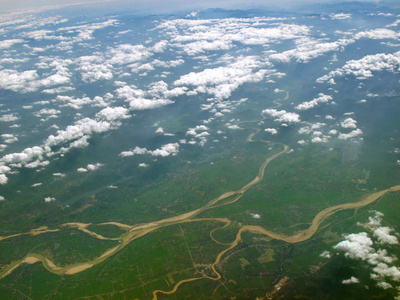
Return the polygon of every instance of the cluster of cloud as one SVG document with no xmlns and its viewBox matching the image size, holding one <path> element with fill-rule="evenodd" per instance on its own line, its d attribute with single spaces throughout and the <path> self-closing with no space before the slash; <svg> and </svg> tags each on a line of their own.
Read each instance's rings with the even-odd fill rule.
<svg viewBox="0 0 400 300">
<path fill-rule="evenodd" d="M 3 156 L 0 160 L 0 184 L 7 184 L 7 173 L 13 173 L 12 168 L 20 168 L 24 167 L 31 168 L 43 167 L 51 163 L 44 158 L 60 153 L 65 153 L 74 148 L 83 148 L 89 145 L 88 140 L 92 135 L 105 132 L 117 128 L 121 125 L 120 120 L 125 119 L 130 117 L 129 110 L 123 107 L 107 107 L 97 113 L 95 119 L 85 118 L 76 121 L 74 125 L 69 125 L 63 130 L 58 130 L 56 135 L 49 135 L 42 145 L 25 148 L 22 152 L 10 153 Z M 51 149 L 59 146 L 57 153 Z"/>
<path fill-rule="evenodd" d="M 279 132 L 274 128 L 268 128 L 264 129 L 264 131 L 269 133 L 273 135 L 275 135 Z"/>
<path fill-rule="evenodd" d="M 289 124 L 298 123 L 301 121 L 300 116 L 299 114 L 291 112 L 287 112 L 286 110 L 266 109 L 262 111 L 262 115 L 267 115 L 273 118 L 274 118 L 274 120 L 283 124 Z"/>
<path fill-rule="evenodd" d="M 348 129 L 352 129 L 350 132 L 346 133 L 340 133 L 338 136 L 339 139 L 345 140 L 349 139 L 362 135 L 363 133 L 361 129 L 357 128 L 357 121 L 352 118 L 347 118 L 340 123 L 340 124 L 342 128 Z"/>
<path fill-rule="evenodd" d="M 195 95 L 199 93 L 207 93 L 213 95 L 216 99 L 221 100 L 230 97 L 233 91 L 245 83 L 258 82 L 267 77 L 275 75 L 278 76 L 280 75 L 274 70 L 261 69 L 264 67 L 271 66 L 270 63 L 262 62 L 255 56 L 240 56 L 226 66 L 211 68 L 198 72 L 192 72 L 182 76 L 173 83 L 177 86 L 193 87 L 188 93 L 188 95 Z"/>
<path fill-rule="evenodd" d="M 209 128 L 207 126 L 203 125 L 197 125 L 197 126 L 193 128 L 189 128 L 186 133 L 186 136 L 192 137 L 193 139 L 196 138 L 200 140 L 199 145 L 202 146 L 206 143 L 207 139 L 205 138 L 211 134 L 208 132 Z M 194 144 L 194 143 L 189 141 L 189 143 Z"/>
<path fill-rule="evenodd" d="M 331 19 L 338 20 L 342 20 L 349 19 L 351 18 L 351 14 L 341 13 L 334 14 L 334 13 L 329 15 Z"/>
<path fill-rule="evenodd" d="M 180 49 L 187 55 L 196 55 L 211 51 L 226 50 L 234 48 L 236 43 L 240 43 L 243 45 L 266 45 L 274 43 L 278 43 L 284 40 L 290 40 L 300 38 L 306 36 L 310 33 L 310 28 L 304 25 L 277 23 L 276 22 L 285 20 L 285 18 L 277 18 L 255 17 L 253 18 L 236 18 L 214 19 L 197 20 L 183 19 L 170 20 L 163 22 L 155 28 L 169 35 L 170 47 L 174 47 Z M 275 22 L 271 24 L 271 20 Z"/>
<path fill-rule="evenodd" d="M 295 107 L 295 109 L 300 110 L 307 110 L 319 105 L 321 103 L 326 103 L 332 100 L 333 98 L 332 96 L 323 94 L 324 93 L 320 93 L 317 98 L 315 98 L 312 100 L 307 102 L 303 102 Z"/>
<path fill-rule="evenodd" d="M 317 79 L 317 82 L 322 83 L 330 80 L 337 76 L 341 76 L 350 75 L 354 76 L 359 80 L 368 78 L 373 76 L 373 72 L 384 71 L 388 71 L 396 74 L 399 70 L 400 62 L 400 51 L 392 54 L 387 54 L 381 53 L 373 55 L 368 55 L 358 60 L 350 60 L 342 67 L 330 72 L 330 73 L 321 77 Z"/>
<path fill-rule="evenodd" d="M 332 42 L 327 42 L 323 39 L 317 39 L 309 37 L 305 37 L 296 41 L 296 48 L 279 53 L 276 53 L 276 51 L 271 51 L 267 53 L 268 58 L 273 61 L 283 62 L 287 63 L 293 60 L 299 62 L 306 63 L 313 59 L 323 55 L 328 52 L 337 51 L 341 50 L 345 46 L 355 41 L 352 39 L 340 39 L 336 41 Z"/>
<path fill-rule="evenodd" d="M 164 145 L 163 144 L 160 148 L 153 150 L 149 150 L 145 148 L 136 147 L 132 150 L 128 151 L 124 151 L 120 153 L 120 156 L 124 157 L 128 157 L 136 155 L 150 154 L 152 156 L 157 156 L 166 157 L 171 155 L 174 156 L 178 154 L 179 152 L 179 144 L 177 143 L 169 143 Z M 145 168 L 145 165 L 140 166 Z"/>
<path fill-rule="evenodd" d="M 94 171 L 98 169 L 103 166 L 104 166 L 104 164 L 98 163 L 94 164 L 88 164 L 86 167 L 86 168 L 81 167 L 77 169 L 77 172 L 84 173 L 90 171 Z"/>
<path fill-rule="evenodd" d="M 168 96 L 177 96 L 184 93 L 186 89 L 172 90 L 173 91 L 168 90 L 168 86 L 165 82 L 162 81 L 152 84 L 150 90 L 145 91 L 136 87 L 135 85 L 127 85 L 123 82 L 119 83 L 123 86 L 115 90 L 117 97 L 124 100 L 129 103 L 130 110 L 140 110 L 153 109 L 174 103 L 175 102 L 169 99 L 168 100 Z"/>
<path fill-rule="evenodd" d="M 52 202 L 56 200 L 56 198 L 52 197 L 45 197 L 44 199 L 45 203 L 47 203 Z"/>
<path fill-rule="evenodd" d="M 343 252 L 346 258 L 364 261 L 370 266 L 370 278 L 376 281 L 378 286 L 385 289 L 392 288 L 394 283 L 400 282 L 400 269 L 393 264 L 398 259 L 393 255 L 389 255 L 388 250 L 391 246 L 399 244 L 398 237 L 392 234 L 393 230 L 392 228 L 386 226 L 382 226 L 382 221 L 383 213 L 375 211 L 375 215 L 369 217 L 368 222 L 362 224 L 358 224 L 368 231 L 344 236 L 345 239 L 333 247 L 333 249 Z M 343 281 L 342 284 L 354 284 L 360 282 L 360 280 L 352 276 L 351 278 Z M 329 257 L 326 251 L 320 256 Z M 382 248 L 384 246 L 387 248 Z"/>
<path fill-rule="evenodd" d="M 0 50 L 7 49 L 13 46 L 15 44 L 22 43 L 25 41 L 22 39 L 7 39 L 9 40 L 4 40 L 0 41 Z"/>
<path fill-rule="evenodd" d="M 37 69 L 21 71 L 21 72 L 14 69 L 4 69 L 0 71 L 0 88 L 22 93 L 34 92 L 42 88 L 47 88 L 55 86 L 65 85 L 70 83 L 72 75 L 67 66 L 73 62 L 69 60 L 54 59 L 53 61 L 46 63 L 47 62 L 42 62 L 37 65 Z M 40 75 L 39 69 L 50 69 L 50 71 Z"/>
</svg>

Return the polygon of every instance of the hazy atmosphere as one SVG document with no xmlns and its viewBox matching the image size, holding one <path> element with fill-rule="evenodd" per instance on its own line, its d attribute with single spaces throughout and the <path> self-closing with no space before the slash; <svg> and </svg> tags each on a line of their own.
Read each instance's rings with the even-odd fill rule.
<svg viewBox="0 0 400 300">
<path fill-rule="evenodd" d="M 203 1 L 199 4 L 189 4 L 184 1 L 96 1 L 82 3 L 45 1 L 2 1 L 0 24 L 0 299 L 368 299 L 400 299 L 400 104 L 400 9 L 397 2 L 277 1 L 242 2 L 238 1 Z"/>
</svg>

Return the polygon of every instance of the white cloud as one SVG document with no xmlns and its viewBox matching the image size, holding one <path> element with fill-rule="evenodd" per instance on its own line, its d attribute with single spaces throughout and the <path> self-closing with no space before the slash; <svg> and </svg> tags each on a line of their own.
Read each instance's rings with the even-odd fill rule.
<svg viewBox="0 0 400 300">
<path fill-rule="evenodd" d="M 49 89 L 45 89 L 41 91 L 42 93 L 53 94 L 60 94 L 66 92 L 75 90 L 75 88 L 73 87 L 66 86 L 62 86 L 60 87 Z"/>
<path fill-rule="evenodd" d="M 329 251 L 324 251 L 320 254 L 320 258 L 321 257 L 330 259 L 328 258 L 331 258 L 331 255 Z"/>
<path fill-rule="evenodd" d="M 45 152 L 43 148 L 36 146 L 32 147 L 29 147 L 23 150 L 22 152 L 18 153 L 14 153 L 8 154 L 4 156 L 0 159 L 0 162 L 11 164 L 19 164 L 24 165 L 37 158 L 41 159 Z"/>
<path fill-rule="evenodd" d="M 354 38 L 359 39 L 363 38 L 376 39 L 398 39 L 400 35 L 396 32 L 392 30 L 381 28 L 377 28 L 379 29 L 375 29 L 357 33 L 354 37 Z"/>
<path fill-rule="evenodd" d="M 397 257 L 389 255 L 387 250 L 379 248 L 377 251 L 372 240 L 365 232 L 355 234 L 350 234 L 344 237 L 346 239 L 332 248 L 343 251 L 345 252 L 345 256 L 351 259 L 356 259 L 364 261 L 372 266 L 372 272 L 370 275 L 371 279 L 377 281 L 377 286 L 385 289 L 393 287 L 385 281 L 387 280 L 400 282 L 400 269 L 395 266 L 390 266 L 393 262 L 397 260 Z M 367 229 L 373 230 L 373 237 L 376 238 L 378 244 L 382 245 L 386 243 L 391 244 L 398 244 L 397 238 L 389 233 L 393 230 L 387 227 L 381 227 L 382 218 L 383 214 L 375 211 L 375 216 L 369 217 L 368 222 L 360 225 Z M 353 283 L 351 282 L 346 280 L 346 283 Z"/>
<path fill-rule="evenodd" d="M 5 201 L 5 197 L 1 196 L 0 197 L 0 201 Z"/>
<path fill-rule="evenodd" d="M 8 179 L 6 175 L 4 174 L 0 174 L 0 183 L 1 185 L 5 185 L 8 181 Z"/>
<path fill-rule="evenodd" d="M 145 148 L 135 147 L 133 150 L 129 151 L 124 151 L 120 153 L 120 156 L 125 157 L 127 157 L 132 156 L 137 154 L 141 155 L 142 154 L 146 154 L 150 151 Z"/>
<path fill-rule="evenodd" d="M 104 165 L 100 163 L 95 163 L 97 164 L 88 164 L 86 168 L 89 170 L 87 171 L 92 171 L 96 170 Z"/>
<path fill-rule="evenodd" d="M 380 227 L 376 229 L 375 229 L 372 235 L 378 239 L 378 243 L 383 244 L 398 244 L 398 240 L 396 236 L 390 235 L 390 232 L 394 230 L 388 227 Z"/>
<path fill-rule="evenodd" d="M 279 132 L 274 128 L 267 128 L 266 127 L 265 132 L 271 133 L 273 135 L 277 134 Z"/>
<path fill-rule="evenodd" d="M 356 129 L 352 131 L 351 132 L 346 134 L 344 133 L 340 133 L 338 137 L 340 139 L 346 140 L 352 138 L 353 138 L 362 134 L 364 133 L 359 129 Z"/>
<path fill-rule="evenodd" d="M 119 45 L 115 48 L 110 49 L 108 54 L 110 57 L 107 63 L 113 64 L 122 65 L 131 63 L 144 60 L 153 54 L 143 45 L 138 45 L 122 44 L 124 45 Z"/>
<path fill-rule="evenodd" d="M 0 88 L 11 90 L 15 92 L 27 93 L 36 91 L 40 88 L 47 87 L 69 83 L 70 79 L 70 74 L 63 68 L 55 68 L 55 73 L 41 79 L 36 70 L 28 70 L 20 72 L 16 71 L 17 70 L 5 69 L 0 71 Z"/>
<path fill-rule="evenodd" d="M 177 155 L 179 152 L 179 144 L 177 143 L 167 143 L 169 144 L 162 145 L 161 148 L 153 150 L 149 150 L 145 148 L 135 147 L 133 150 L 129 151 L 124 151 L 120 153 L 120 156 L 125 157 L 133 156 L 136 155 L 149 154 L 153 156 L 160 156 L 164 157 L 172 155 L 173 156 Z"/>
<path fill-rule="evenodd" d="M 353 259 L 357 259 L 366 260 L 370 254 L 374 252 L 373 247 L 372 249 L 373 242 L 368 236 L 366 232 L 362 232 L 357 234 L 350 234 L 344 237 L 346 240 L 339 243 L 332 248 L 346 252 L 345 256 Z"/>
<path fill-rule="evenodd" d="M 134 86 L 124 85 L 126 86 L 121 87 L 116 90 L 118 97 L 126 100 L 129 104 L 131 110 L 140 110 L 153 109 L 174 103 L 175 102 L 165 98 L 160 98 L 146 99 L 146 92 L 142 90 L 138 89 Z M 154 95 L 154 89 L 153 92 Z"/>
<path fill-rule="evenodd" d="M 351 278 L 342 281 L 342 284 L 349 285 L 347 284 L 352 284 L 359 283 L 359 279 L 358 279 L 353 276 L 351 276 Z"/>
<path fill-rule="evenodd" d="M 178 154 L 179 152 L 179 144 L 177 143 L 171 143 L 164 145 L 160 148 L 150 152 L 151 155 L 154 156 L 160 156 L 165 157 L 170 155 L 174 156 Z"/>
<path fill-rule="evenodd" d="M 19 116 L 18 118 L 15 114 L 6 114 L 1 116 L 0 117 L 0 121 L 3 122 L 11 122 L 19 120 Z"/>
<path fill-rule="evenodd" d="M 62 177 L 60 178 L 67 176 L 63 173 L 53 173 L 53 176 L 58 177 Z"/>
<path fill-rule="evenodd" d="M 13 46 L 15 44 L 22 43 L 25 41 L 22 39 L 11 39 L 7 40 L 4 40 L 0 41 L 0 50 L 7 49 Z"/>
<path fill-rule="evenodd" d="M 100 163 L 95 163 L 97 164 L 88 164 L 85 168 L 81 167 L 77 169 L 77 173 L 78 172 L 82 173 L 90 171 L 94 171 L 98 169 L 104 165 Z"/>
<path fill-rule="evenodd" d="M 19 140 L 18 139 L 14 134 L 1 134 L 1 138 L 2 138 L 4 143 L 6 144 L 10 144 L 15 142 Z"/>
<path fill-rule="evenodd" d="M 192 93 L 207 93 L 212 95 L 219 100 L 230 97 L 232 92 L 238 88 L 241 85 L 248 82 L 259 82 L 265 77 L 268 72 L 273 73 L 273 72 L 262 69 L 258 69 L 264 65 L 254 56 L 250 56 L 246 57 L 238 57 L 235 62 L 228 65 L 211 69 L 206 69 L 200 72 L 191 72 L 188 74 L 182 76 L 174 82 L 175 85 L 180 86 L 192 87 Z"/>
<path fill-rule="evenodd" d="M 382 288 L 385 289 L 392 288 L 394 287 L 390 284 L 386 282 L 382 281 L 383 282 L 379 282 L 378 281 L 377 286 Z"/>
<path fill-rule="evenodd" d="M 400 51 L 393 54 L 387 54 L 381 53 L 373 55 L 368 55 L 358 60 L 351 60 L 347 62 L 343 67 L 330 72 L 328 75 L 325 75 L 317 79 L 317 82 L 324 82 L 329 80 L 334 77 L 339 76 L 352 75 L 359 79 L 365 79 L 373 76 L 373 72 L 381 71 L 385 70 L 394 73 L 398 72 L 398 69 L 400 65 Z"/>
<path fill-rule="evenodd" d="M 357 121 L 351 118 L 349 118 L 345 119 L 342 123 L 341 121 L 341 127 L 346 128 L 353 128 L 353 129 L 357 128 L 357 124 L 356 126 Z"/>
<path fill-rule="evenodd" d="M 69 125 L 65 130 L 61 130 L 57 131 L 57 136 L 51 135 L 46 139 L 45 144 L 46 145 L 51 147 L 65 143 L 65 142 L 79 138 L 85 135 L 90 135 L 94 133 L 99 133 L 104 132 L 110 130 L 112 126 L 109 122 L 103 121 L 98 121 L 88 118 L 84 118 L 84 119 L 77 121 L 75 125 Z"/>
<path fill-rule="evenodd" d="M 262 111 L 262 114 L 265 114 L 270 116 L 274 118 L 276 122 L 277 121 L 283 123 L 298 123 L 302 120 L 300 120 L 300 115 L 298 115 L 297 113 L 289 112 L 285 111 L 287 110 L 281 110 L 279 111 L 275 109 L 266 109 Z"/>
<path fill-rule="evenodd" d="M 137 165 L 141 168 L 145 168 L 149 166 L 148 164 L 144 163 L 139 163 L 139 165 Z"/>
<path fill-rule="evenodd" d="M 123 107 L 119 106 L 120 107 L 107 107 L 102 110 L 96 114 L 96 117 L 100 119 L 105 121 L 112 122 L 123 119 L 126 119 L 131 117 L 131 115 L 129 115 L 129 110 Z"/>
<path fill-rule="evenodd" d="M 162 127 L 158 127 L 156 131 L 154 132 L 157 133 L 163 134 L 164 132 L 163 128 Z"/>
<path fill-rule="evenodd" d="M 197 125 L 197 126 L 193 128 L 189 128 L 186 133 L 186 135 L 190 135 L 197 138 L 201 138 L 209 135 L 210 134 L 206 131 L 209 129 L 207 126 L 203 125 Z"/>
<path fill-rule="evenodd" d="M 312 108 L 320 104 L 321 103 L 326 103 L 333 99 L 333 97 L 329 95 L 326 95 L 320 92 L 319 97 L 313 99 L 313 100 L 306 102 L 304 102 L 296 106 L 295 109 L 300 110 L 307 110 Z"/>
<path fill-rule="evenodd" d="M 331 13 L 333 14 L 330 14 L 330 18 L 336 20 L 340 20 L 349 19 L 351 18 L 351 14 L 341 13 L 335 14 Z"/>
<path fill-rule="evenodd" d="M 372 218 L 371 215 L 368 219 L 368 223 L 367 223 L 369 227 L 375 228 L 381 226 L 382 218 L 384 215 L 384 214 L 378 211 L 374 211 L 375 213 L 375 214 Z"/>
<path fill-rule="evenodd" d="M 322 39 L 316 39 L 308 37 L 306 37 L 296 40 L 296 48 L 279 53 L 273 53 L 268 55 L 268 58 L 275 61 L 283 62 L 287 63 L 293 60 L 304 63 L 310 60 L 323 55 L 327 52 L 338 51 L 344 46 L 345 46 L 355 41 L 351 39 L 342 39 L 332 42 L 326 42 Z"/>
<path fill-rule="evenodd" d="M 56 200 L 56 198 L 52 197 L 45 197 L 44 200 L 46 203 L 52 202 Z"/>
<path fill-rule="evenodd" d="M 373 269 L 374 272 L 381 278 L 387 277 L 395 281 L 400 281 L 400 270 L 396 267 L 394 266 L 390 267 L 386 264 L 384 263 L 378 263 Z"/>
</svg>

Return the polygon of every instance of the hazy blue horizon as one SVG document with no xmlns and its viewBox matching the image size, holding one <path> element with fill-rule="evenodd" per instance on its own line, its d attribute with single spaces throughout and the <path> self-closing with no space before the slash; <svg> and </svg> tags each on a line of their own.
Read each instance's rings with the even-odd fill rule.
<svg viewBox="0 0 400 300">
<path fill-rule="evenodd" d="M 384 1 L 376 0 L 364 0 L 360 1 L 344 0 L 282 0 L 278 2 L 271 0 L 261 1 L 263 0 L 253 0 L 249 2 L 244 2 L 240 0 L 224 0 L 216 2 L 209 0 L 202 1 L 198 3 L 194 3 L 180 0 L 167 1 L 153 0 L 149 1 L 135 0 L 78 0 L 68 1 L 64 0 L 58 1 L 56 5 L 54 1 L 44 0 L 35 1 L 31 0 L 16 1 L 4 0 L 0 2 L 0 10 L 6 13 L 17 10 L 34 9 L 56 9 L 62 7 L 68 7 L 80 5 L 115 5 L 119 7 L 123 6 L 142 11 L 146 13 L 167 13 L 176 11 L 191 10 L 200 10 L 210 8 L 237 9 L 262 8 L 290 10 L 299 7 L 299 8 L 317 4 L 335 4 L 348 2 L 369 3 L 374 3 L 380 5 L 392 5 L 396 4 L 396 0 L 388 0 Z"/>
</svg>

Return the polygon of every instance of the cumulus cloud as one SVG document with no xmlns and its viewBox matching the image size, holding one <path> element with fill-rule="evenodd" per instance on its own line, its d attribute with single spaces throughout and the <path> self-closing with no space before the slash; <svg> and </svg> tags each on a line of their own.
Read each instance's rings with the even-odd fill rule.
<svg viewBox="0 0 400 300">
<path fill-rule="evenodd" d="M 77 121 L 75 125 L 69 125 L 65 130 L 61 130 L 57 131 L 57 136 L 51 135 L 45 140 L 45 145 L 50 147 L 62 144 L 68 141 L 72 140 L 77 139 L 85 135 L 90 135 L 94 133 L 101 133 L 110 130 L 112 126 L 109 122 L 103 121 L 98 121 L 88 118 L 84 118 L 84 119 Z"/>
<path fill-rule="evenodd" d="M 113 122 L 118 120 L 130 118 L 129 111 L 127 108 L 121 107 L 107 107 L 102 110 L 96 114 L 96 117 L 102 120 L 110 122 Z"/>
<path fill-rule="evenodd" d="M 5 185 L 8 181 L 8 179 L 6 175 L 4 174 L 0 174 L 0 183 L 1 185 Z"/>
<path fill-rule="evenodd" d="M 330 259 L 328 258 L 331 258 L 331 255 L 329 251 L 324 251 L 320 254 L 320 258 L 321 257 Z"/>
<path fill-rule="evenodd" d="M 331 19 L 338 20 L 350 19 L 351 18 L 351 14 L 342 13 L 338 13 L 336 14 L 331 14 L 329 15 Z"/>
<path fill-rule="evenodd" d="M 20 72 L 13 70 L 9 69 L 5 69 L 0 71 L 0 88 L 11 90 L 15 92 L 27 93 L 36 91 L 40 88 L 45 87 L 49 87 L 69 83 L 70 79 L 70 74 L 64 70 L 56 70 L 56 73 L 48 76 L 41 79 L 36 70 L 28 70 Z"/>
<path fill-rule="evenodd" d="M 179 152 L 179 144 L 177 143 L 167 143 L 169 144 L 162 145 L 161 148 L 153 150 L 149 150 L 145 148 L 136 147 L 132 150 L 128 151 L 124 151 L 120 153 L 120 156 L 125 157 L 133 156 L 136 155 L 149 154 L 153 156 L 159 156 L 164 157 L 172 155 L 173 156 L 177 155 Z"/>
<path fill-rule="evenodd" d="M 109 49 L 109 53 L 108 54 L 110 57 L 108 61 L 111 64 L 115 64 L 120 65 L 127 64 L 143 60 L 147 58 L 153 54 L 143 45 L 137 45 L 123 44 L 113 48 Z"/>
<path fill-rule="evenodd" d="M 133 86 L 124 85 L 124 86 L 117 89 L 116 92 L 118 97 L 126 100 L 129 104 L 130 110 L 142 110 L 153 109 L 161 107 L 175 102 L 166 98 L 153 98 L 151 99 L 145 98 L 148 93 Z M 154 89 L 153 92 L 154 95 Z"/>
<path fill-rule="evenodd" d="M 7 39 L 9 40 L 4 40 L 0 41 L 0 50 L 11 48 L 14 44 L 22 43 L 25 41 L 22 39 Z"/>
<path fill-rule="evenodd" d="M 56 200 L 56 198 L 52 197 L 45 197 L 44 200 L 46 203 L 52 202 Z"/>
<path fill-rule="evenodd" d="M 333 97 L 329 95 L 326 95 L 322 93 L 320 93 L 318 97 L 313 99 L 313 100 L 306 102 L 304 102 L 296 106 L 295 109 L 300 110 L 307 110 L 312 108 L 320 104 L 321 103 L 326 103 L 333 99 Z"/>
<path fill-rule="evenodd" d="M 363 38 L 376 39 L 398 39 L 400 35 L 395 31 L 383 28 L 377 28 L 379 29 L 370 30 L 362 32 L 357 33 L 354 37 L 354 38 L 359 39 Z"/>
<path fill-rule="evenodd" d="M 84 168 L 81 167 L 77 169 L 77 173 L 78 172 L 82 173 L 90 171 L 94 171 L 98 169 L 103 166 L 104 166 L 104 164 L 98 163 L 94 164 L 89 164 Z"/>
<path fill-rule="evenodd" d="M 0 116 L 0 121 L 3 122 L 11 122 L 19 120 L 19 117 L 14 114 L 5 114 Z"/>
<path fill-rule="evenodd" d="M 345 119 L 342 123 L 341 121 L 341 127 L 346 128 L 357 128 L 357 124 L 356 126 L 357 121 L 351 118 L 349 118 Z"/>
<path fill-rule="evenodd" d="M 391 256 L 386 249 L 376 249 L 375 245 L 372 239 L 368 236 L 367 232 L 363 232 L 356 234 L 351 234 L 344 236 L 345 240 L 337 244 L 332 248 L 345 252 L 346 258 L 361 260 L 366 262 L 372 266 L 370 277 L 377 282 L 377 286 L 385 289 L 393 287 L 385 281 L 388 280 L 399 282 L 400 280 L 400 269 L 395 266 L 389 266 L 397 259 L 395 256 Z M 375 216 L 369 218 L 368 222 L 360 225 L 367 229 L 372 229 L 373 233 L 372 235 L 376 240 L 377 244 L 381 245 L 388 244 L 393 245 L 398 243 L 397 237 L 390 235 L 391 229 L 387 227 L 381 227 L 382 218 L 383 214 L 379 212 L 375 212 Z M 353 282 L 346 280 L 345 279 L 344 284 Z"/>
<path fill-rule="evenodd" d="M 346 134 L 347 133 L 340 133 L 338 137 L 340 139 L 346 140 L 349 139 L 356 137 L 363 134 L 362 130 L 358 129 L 356 129 L 352 131 Z"/>
<path fill-rule="evenodd" d="M 67 176 L 63 173 L 53 173 L 53 176 L 58 177 L 62 177 L 60 178 Z"/>
<path fill-rule="evenodd" d="M 240 57 L 234 62 L 228 65 L 210 69 L 206 69 L 200 72 L 191 72 L 188 74 L 182 76 L 173 83 L 177 86 L 181 86 L 192 87 L 192 93 L 196 94 L 199 93 L 206 93 L 211 94 L 216 98 L 220 100 L 230 97 L 233 91 L 237 89 L 241 85 L 248 82 L 259 82 L 265 77 L 268 72 L 273 73 L 273 72 L 263 69 L 259 69 L 264 65 L 254 56 L 249 56 L 247 57 Z"/>
<path fill-rule="evenodd" d="M 376 229 L 375 229 L 373 233 L 373 236 L 377 238 L 379 244 L 398 244 L 398 240 L 396 236 L 392 235 L 390 235 L 390 232 L 394 230 L 388 227 L 380 227 Z"/>
<path fill-rule="evenodd" d="M 235 43 L 240 43 L 244 45 L 263 45 L 271 43 L 278 43 L 283 40 L 296 39 L 308 35 L 310 31 L 309 26 L 295 24 L 273 23 L 269 23 L 272 21 L 284 20 L 286 18 L 265 18 L 257 17 L 255 18 L 228 18 L 201 20 L 193 20 L 183 19 L 169 20 L 161 23 L 155 28 L 166 32 L 171 38 L 171 46 L 180 49 L 189 55 L 193 55 L 207 51 L 227 50 L 233 48 Z"/>
<path fill-rule="evenodd" d="M 266 127 L 265 132 L 267 132 L 273 135 L 277 134 L 279 132 L 274 128 L 267 128 Z"/>
<path fill-rule="evenodd" d="M 321 83 L 328 81 L 334 77 L 340 76 L 351 75 L 355 76 L 358 79 L 365 79 L 373 76 L 373 72 L 386 71 L 394 73 L 398 72 L 400 64 L 400 51 L 392 54 L 387 54 L 381 53 L 373 55 L 368 55 L 358 60 L 350 60 L 342 67 L 330 72 L 330 73 L 319 78 L 316 80 Z"/>
<path fill-rule="evenodd" d="M 262 111 L 262 114 L 268 115 L 274 118 L 276 120 L 275 121 L 283 123 L 298 123 L 302 120 L 300 120 L 300 115 L 298 115 L 297 113 L 289 112 L 285 111 L 287 110 L 281 110 L 279 111 L 275 109 L 266 109 Z"/>
<path fill-rule="evenodd" d="M 190 135 L 199 138 L 209 135 L 210 134 L 206 131 L 209 129 L 207 126 L 203 125 L 197 125 L 197 126 L 193 128 L 189 128 L 186 133 L 186 135 Z"/>
<path fill-rule="evenodd" d="M 353 276 L 351 276 L 351 278 L 342 281 L 342 284 L 349 285 L 347 284 L 352 284 L 359 283 L 359 279 L 358 279 Z"/>
<path fill-rule="evenodd" d="M 296 40 L 296 48 L 279 53 L 272 53 L 268 54 L 268 58 L 274 61 L 282 62 L 287 63 L 293 60 L 299 62 L 305 63 L 313 59 L 323 55 L 328 52 L 339 51 L 343 47 L 355 41 L 354 39 L 340 39 L 336 41 L 332 42 L 327 42 L 323 39 L 316 39 L 309 37 L 306 37 Z"/>
<path fill-rule="evenodd" d="M 1 163 L 5 163 L 15 165 L 22 166 L 20 165 L 25 165 L 30 162 L 34 159 L 41 159 L 45 152 L 44 148 L 37 146 L 33 146 L 35 147 L 30 147 L 26 148 L 21 152 L 8 154 L 2 157 L 0 160 Z"/>
<path fill-rule="evenodd" d="M 370 254 L 374 251 L 372 247 L 373 243 L 366 232 L 362 232 L 357 234 L 350 234 L 344 237 L 346 240 L 339 243 L 335 246 L 333 248 L 337 250 L 345 251 L 345 256 L 353 259 L 357 259 L 366 260 Z"/>
<path fill-rule="evenodd" d="M 1 138 L 2 138 L 4 143 L 6 144 L 10 144 L 15 142 L 19 140 L 18 139 L 14 134 L 1 134 Z"/>
<path fill-rule="evenodd" d="M 179 144 L 177 143 L 171 143 L 164 145 L 159 149 L 157 149 L 153 151 L 151 151 L 151 155 L 154 156 L 161 156 L 163 157 L 171 155 L 174 156 L 178 154 L 179 152 Z"/>
</svg>

